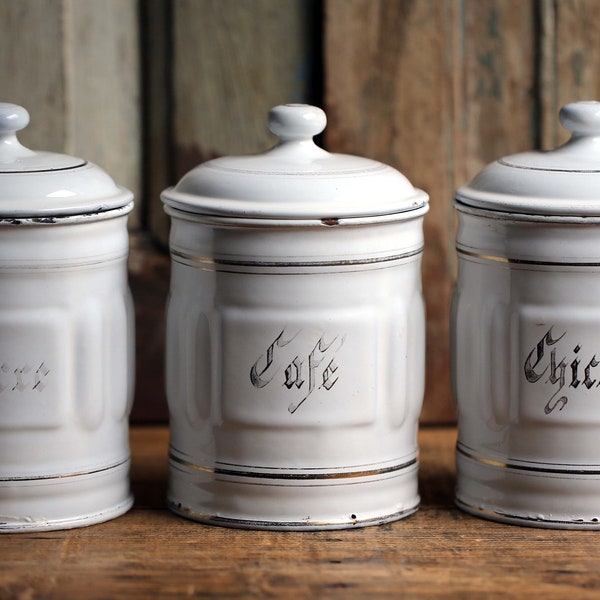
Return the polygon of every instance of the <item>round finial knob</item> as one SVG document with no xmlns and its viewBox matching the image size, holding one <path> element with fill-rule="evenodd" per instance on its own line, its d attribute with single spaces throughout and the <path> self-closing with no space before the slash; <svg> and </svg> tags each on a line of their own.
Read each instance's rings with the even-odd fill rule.
<svg viewBox="0 0 600 600">
<path fill-rule="evenodd" d="M 317 107 L 303 104 L 288 104 L 276 106 L 269 111 L 268 124 L 270 131 L 279 137 L 283 142 L 309 140 L 324 130 L 327 122 L 326 116 L 323 110 Z"/>
<path fill-rule="evenodd" d="M 4 136 L 8 134 L 12 134 L 26 127 L 29 123 L 30 117 L 28 111 L 24 108 L 18 105 L 7 103 L 0 103 L 0 135 Z"/>
<path fill-rule="evenodd" d="M 5 164 L 34 154 L 32 151 L 22 145 L 17 139 L 16 132 L 26 127 L 29 122 L 29 114 L 26 109 L 18 105 L 7 103 L 0 103 L 0 163 Z"/>
<path fill-rule="evenodd" d="M 576 136 L 595 136 L 600 135 L 600 102 L 594 101 L 582 101 L 565 105 L 560 111 L 559 115 L 559 119 L 562 125 Z"/>
</svg>

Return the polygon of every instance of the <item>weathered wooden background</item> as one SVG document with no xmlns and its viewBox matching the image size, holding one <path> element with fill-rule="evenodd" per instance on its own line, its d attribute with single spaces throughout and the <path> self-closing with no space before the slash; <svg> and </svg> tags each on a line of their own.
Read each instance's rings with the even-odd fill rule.
<svg viewBox="0 0 600 600">
<path fill-rule="evenodd" d="M 425 221 L 426 246 L 423 279 L 428 311 L 427 350 L 427 388 L 423 422 L 451 422 L 455 415 L 449 389 L 448 310 L 455 269 L 453 190 L 470 179 L 486 163 L 502 155 L 531 148 L 552 148 L 566 138 L 555 117 L 562 103 L 583 99 L 600 99 L 600 1 L 593 0 L 0 0 L 0 62 L 1 100 L 24 104 L 31 111 L 32 123 L 20 138 L 32 147 L 78 154 L 101 165 L 118 181 L 136 192 L 137 208 L 130 222 L 132 232 L 131 281 L 137 306 L 138 345 L 137 392 L 133 415 L 136 420 L 166 419 L 162 378 L 163 312 L 168 283 L 167 221 L 158 198 L 160 191 L 197 163 L 222 154 L 258 152 L 274 143 L 264 124 L 270 106 L 291 101 L 317 103 L 328 111 L 329 123 L 323 141 L 328 150 L 364 155 L 394 165 L 431 196 L 431 210 Z"/>
</svg>

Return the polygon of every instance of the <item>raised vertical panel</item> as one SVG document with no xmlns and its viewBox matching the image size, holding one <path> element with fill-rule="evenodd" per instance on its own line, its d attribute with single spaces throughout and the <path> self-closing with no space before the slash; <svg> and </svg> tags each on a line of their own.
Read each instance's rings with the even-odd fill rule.
<svg viewBox="0 0 600 600">
<path fill-rule="evenodd" d="M 454 409 L 450 398 L 448 310 L 454 265 L 452 196 L 455 185 L 454 170 L 455 121 L 454 116 L 455 89 L 452 76 L 455 65 L 456 34 L 455 27 L 459 14 L 459 3 L 454 1 L 412 0 L 327 0 L 325 18 L 325 92 L 329 123 L 326 133 L 328 150 L 359 154 L 380 160 L 400 169 L 417 186 L 426 190 L 431 195 L 431 209 L 425 220 L 425 250 L 423 266 L 424 290 L 427 303 L 427 394 L 422 414 L 423 421 L 446 421 L 454 419 Z"/>
<path fill-rule="evenodd" d="M 559 125 L 558 112 L 561 106 L 567 103 L 582 100 L 600 100 L 600 47 L 598 42 L 600 26 L 600 3 L 596 0 L 544 0 L 541 5 L 541 19 L 543 26 L 543 38 L 541 47 L 542 85 L 540 90 L 542 112 L 546 116 L 543 122 L 541 140 L 543 149 L 553 149 L 568 139 L 570 133 Z"/>
<path fill-rule="evenodd" d="M 131 384 L 134 373 L 134 366 L 131 360 L 131 346 L 130 342 L 133 338 L 132 324 L 129 304 L 130 300 L 129 295 L 126 291 L 113 290 L 110 296 L 104 297 L 104 334 L 102 351 L 103 355 L 102 367 L 104 375 L 106 390 L 106 396 L 104 400 L 111 408 L 111 419 L 118 422 L 126 420 L 130 410 L 132 393 Z"/>
<path fill-rule="evenodd" d="M 133 0 L 65 0 L 65 58 L 68 68 L 68 86 L 70 138 L 67 150 L 101 166 L 120 184 L 132 190 L 135 194 L 139 205 L 141 149 L 138 30 L 137 2 Z M 135 212 L 129 217 L 131 226 L 137 221 Z"/>
<path fill-rule="evenodd" d="M 104 405 L 108 398 L 108 376 L 104 371 L 105 363 L 104 349 L 107 342 L 105 310 L 106 296 L 89 296 L 80 298 L 74 321 L 75 329 L 73 363 L 71 376 L 74 383 L 74 391 L 73 408 L 77 424 L 88 430 L 95 430 L 99 428 L 106 413 L 110 408 Z M 85 281 L 74 282 L 85 285 L 90 283 Z"/>
</svg>

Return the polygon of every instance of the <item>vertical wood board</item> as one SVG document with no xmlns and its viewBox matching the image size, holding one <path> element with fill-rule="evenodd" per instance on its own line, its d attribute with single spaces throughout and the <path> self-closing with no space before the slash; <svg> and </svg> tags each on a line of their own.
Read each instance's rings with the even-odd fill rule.
<svg viewBox="0 0 600 600">
<path fill-rule="evenodd" d="M 560 108 L 567 103 L 584 100 L 600 100 L 600 3 L 596 0 L 544 0 L 541 5 L 542 19 L 544 26 L 544 42 L 541 48 L 542 78 L 540 87 L 541 109 L 544 116 L 541 135 L 542 148 L 546 150 L 555 148 L 569 139 L 570 133 L 559 124 L 558 115 Z"/>
<path fill-rule="evenodd" d="M 536 63 L 537 41 L 535 0 L 465 0 L 462 26 L 460 56 L 453 76 L 460 80 L 459 129 L 461 155 L 455 158 L 457 185 L 466 183 L 487 164 L 505 155 L 528 150 L 536 145 L 538 122 L 536 95 L 537 71 Z"/>
<path fill-rule="evenodd" d="M 31 117 L 30 125 L 19 134 L 20 141 L 34 150 L 64 151 L 67 136 L 66 127 L 67 113 L 66 80 L 67 76 L 63 54 L 63 37 L 62 0 L 49 0 L 42 2 L 36 0 L 0 1 L 0 21 L 2 28 L 0 39 L 0 78 L 2 82 L 1 101 L 19 104 L 27 108 Z"/>
<path fill-rule="evenodd" d="M 174 5 L 174 124 L 176 171 L 177 178 L 202 161 L 225 154 L 262 152 L 276 140 L 266 129 L 267 109 L 276 104 L 305 101 L 307 94 L 307 74 L 310 68 L 307 37 L 309 24 L 308 4 L 297 0 L 175 0 Z"/>
<path fill-rule="evenodd" d="M 66 150 L 101 166 L 120 184 L 133 191 L 137 199 L 137 209 L 130 217 L 130 226 L 136 223 L 140 205 L 141 153 L 141 132 L 139 52 L 137 3 L 133 0 L 65 0 L 65 21 L 68 29 L 64 41 L 66 62 L 68 69 L 68 91 L 69 141 Z"/>
<path fill-rule="evenodd" d="M 449 372 L 450 366 L 449 327 L 451 290 L 455 276 L 455 224 L 452 203 L 456 187 L 469 181 L 484 165 L 505 154 L 531 148 L 536 138 L 536 17 L 534 1 L 504 0 L 328 0 L 326 7 L 326 100 L 329 116 L 327 143 L 330 150 L 367 155 L 397 167 L 417 186 L 429 191 L 431 211 L 424 220 L 425 244 L 422 281 L 427 305 L 427 386 L 422 418 L 423 422 L 442 422 L 454 419 L 454 408 L 450 393 Z"/>
<path fill-rule="evenodd" d="M 454 179 L 452 167 L 454 136 L 454 94 L 452 78 L 454 41 L 452 27 L 456 17 L 454 3 L 425 0 L 415 1 L 329 0 L 326 5 L 325 87 L 329 124 L 326 134 L 328 150 L 358 154 L 379 160 L 397 168 L 407 176 L 415 186 L 425 189 L 430 195 L 430 213 L 425 217 L 424 290 L 427 306 L 427 391 L 422 416 L 423 421 L 448 421 L 455 417 L 450 395 L 449 370 L 449 308 L 453 263 L 452 206 L 451 202 Z"/>
<path fill-rule="evenodd" d="M 173 92 L 172 79 L 172 16 L 170 0 L 147 0 L 141 4 L 142 50 L 144 59 L 143 68 L 143 107 L 144 112 L 143 153 L 144 179 L 143 183 L 144 205 L 144 220 L 154 239 L 165 248 L 168 246 L 169 220 L 163 209 L 160 194 L 168 186 L 174 183 L 173 172 L 175 163 L 172 150 L 172 120 L 173 116 L 172 109 Z"/>
</svg>

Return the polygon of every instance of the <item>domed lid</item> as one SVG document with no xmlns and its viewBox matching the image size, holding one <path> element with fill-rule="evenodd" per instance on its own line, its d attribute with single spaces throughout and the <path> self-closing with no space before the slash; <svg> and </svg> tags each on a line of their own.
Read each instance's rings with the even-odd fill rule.
<svg viewBox="0 0 600 600">
<path fill-rule="evenodd" d="M 164 191 L 161 197 L 166 205 L 185 211 L 202 214 L 235 217 L 297 219 L 313 219 L 372 216 L 408 212 L 427 205 L 428 197 L 426 193 L 413 187 L 405 176 L 393 168 L 372 160 L 349 155 L 331 154 L 316 145 L 312 138 L 326 127 L 326 115 L 320 108 L 306 105 L 291 104 L 274 107 L 269 113 L 268 128 L 281 139 L 276 146 L 262 155 L 223 157 L 201 164 L 185 175 L 177 185 Z"/>
<path fill-rule="evenodd" d="M 122 207 L 133 199 L 132 193 L 116 184 L 102 169 L 82 159 L 61 154 L 46 152 L 35 152 L 23 146 L 17 139 L 16 132 L 27 126 L 29 122 L 29 113 L 22 107 L 12 104 L 0 103 L 0 218 L 28 218 L 85 214 L 100 212 Z"/>
<path fill-rule="evenodd" d="M 563 107 L 559 114 L 560 123 L 573 133 L 570 140 L 557 149 L 547 152 L 529 152 L 508 156 L 488 165 L 467 185 L 457 190 L 457 201 L 471 206 L 508 212 L 538 215 L 587 216 L 600 216 L 600 102 L 573 102 Z"/>
</svg>

